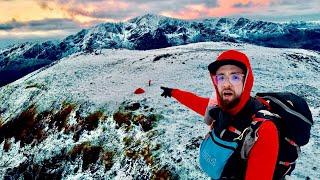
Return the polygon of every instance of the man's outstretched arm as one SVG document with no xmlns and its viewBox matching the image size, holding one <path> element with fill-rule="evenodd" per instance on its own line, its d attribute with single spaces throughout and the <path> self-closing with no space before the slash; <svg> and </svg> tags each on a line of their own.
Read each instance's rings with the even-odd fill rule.
<svg viewBox="0 0 320 180">
<path fill-rule="evenodd" d="M 191 92 L 185 91 L 178 89 L 174 89 L 165 87 L 161 87 L 164 91 L 162 94 L 162 96 L 167 97 L 173 97 L 182 104 L 183 104 L 194 111 L 203 116 L 205 115 L 205 113 L 209 100 L 209 98 L 207 98 L 201 97 Z"/>
</svg>

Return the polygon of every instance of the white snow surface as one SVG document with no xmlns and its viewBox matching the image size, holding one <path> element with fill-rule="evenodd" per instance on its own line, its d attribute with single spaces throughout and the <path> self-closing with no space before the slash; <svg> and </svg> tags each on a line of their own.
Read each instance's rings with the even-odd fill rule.
<svg viewBox="0 0 320 180">
<path fill-rule="evenodd" d="M 3 152 L 4 141 L 0 145 L 0 179 L 4 178 L 6 170 L 17 166 L 29 157 L 34 156 L 33 162 L 38 163 L 57 155 L 64 149 L 70 150 L 74 145 L 86 142 L 102 145 L 104 149 L 112 150 L 116 153 L 113 166 L 110 170 L 105 172 L 102 164 L 95 172 L 75 170 L 77 163 L 65 164 L 65 169 L 62 175 L 63 179 L 93 179 L 97 178 L 114 179 L 135 179 L 137 174 L 150 174 L 152 168 L 168 167 L 181 179 L 209 179 L 199 166 L 198 160 L 198 148 L 190 149 L 186 148 L 192 140 L 206 135 L 208 128 L 203 122 L 203 118 L 179 103 L 173 99 L 161 97 L 160 85 L 191 91 L 205 97 L 209 97 L 213 90 L 207 67 L 223 50 L 236 49 L 245 52 L 251 60 L 255 81 L 252 96 L 257 92 L 276 91 L 291 91 L 305 96 L 311 108 L 315 122 L 311 132 L 311 138 L 309 143 L 302 147 L 302 154 L 298 161 L 291 179 L 320 179 L 320 138 L 319 134 L 320 108 L 320 83 L 319 79 L 320 61 L 320 52 L 298 49 L 267 48 L 248 44 L 241 44 L 225 42 L 205 42 L 154 50 L 143 51 L 119 49 L 110 49 L 102 50 L 101 54 L 75 54 L 60 60 L 49 66 L 36 71 L 0 89 L 0 119 L 5 123 L 17 116 L 34 103 L 39 113 L 48 110 L 58 110 L 63 102 L 69 102 L 75 104 L 77 109 L 81 109 L 83 115 L 89 114 L 100 109 L 108 116 L 107 120 L 100 122 L 98 128 L 90 132 L 85 131 L 77 142 L 72 139 L 72 135 L 66 135 L 61 132 L 50 136 L 35 147 L 29 145 L 19 148 L 20 144 L 11 139 L 12 145 L 8 152 Z M 122 128 L 116 129 L 112 115 L 124 101 L 138 102 L 155 110 L 152 112 L 162 116 L 151 131 L 144 132 L 137 128 L 127 132 Z M 144 145 L 149 144 L 151 148 L 158 144 L 162 145 L 159 150 L 152 151 L 152 155 L 156 158 L 157 164 L 152 167 L 145 164 L 142 158 L 135 160 L 129 159 L 124 156 L 124 145 L 121 139 L 129 135 Z M 144 94 L 137 95 L 133 93 L 135 89 L 140 87 L 146 90 Z M 76 123 L 74 119 L 75 112 L 69 118 L 70 125 Z M 154 58 L 166 54 L 167 56 L 153 62 Z M 81 161 L 76 158 L 76 162 L 81 165 Z M 147 86 L 150 79 L 152 86 Z M 295 60 L 293 55 L 299 56 Z"/>
</svg>

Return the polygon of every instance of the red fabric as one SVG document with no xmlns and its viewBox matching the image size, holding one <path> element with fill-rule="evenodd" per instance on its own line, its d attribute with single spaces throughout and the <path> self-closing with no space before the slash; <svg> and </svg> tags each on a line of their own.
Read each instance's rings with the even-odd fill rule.
<svg viewBox="0 0 320 180">
<path fill-rule="evenodd" d="M 254 145 L 251 150 L 248 158 L 248 162 L 246 172 L 245 180 L 272 180 L 274 172 L 277 160 L 278 153 L 279 147 L 279 142 L 277 129 L 275 125 L 270 121 L 263 122 L 258 130 L 258 139 Z"/>
<path fill-rule="evenodd" d="M 262 98 L 257 96 L 256 97 L 257 99 L 269 109 L 267 110 L 271 110 L 271 108 L 268 102 Z"/>
<path fill-rule="evenodd" d="M 227 50 L 229 51 L 224 51 L 223 53 L 219 55 L 216 61 L 226 61 L 233 60 L 241 63 L 245 65 L 247 69 L 247 73 L 243 91 L 241 97 L 240 96 L 240 101 L 234 108 L 230 109 L 226 109 L 226 111 L 230 113 L 231 115 L 235 115 L 244 107 L 248 100 L 249 100 L 251 91 L 253 84 L 254 79 L 252 71 L 248 57 L 245 54 L 235 50 Z M 217 87 L 213 81 L 213 78 L 212 81 L 216 90 L 216 95 L 219 106 L 221 104 L 221 100 Z"/>
<path fill-rule="evenodd" d="M 141 94 L 145 92 L 144 89 L 140 88 L 137 88 L 134 93 L 137 94 Z"/>
<path fill-rule="evenodd" d="M 201 97 L 189 92 L 180 90 L 178 89 L 173 89 L 171 95 L 172 93 L 172 97 L 173 97 L 178 100 L 178 101 L 194 111 L 203 116 L 205 115 L 205 113 L 209 100 L 209 98 L 207 98 Z"/>
</svg>

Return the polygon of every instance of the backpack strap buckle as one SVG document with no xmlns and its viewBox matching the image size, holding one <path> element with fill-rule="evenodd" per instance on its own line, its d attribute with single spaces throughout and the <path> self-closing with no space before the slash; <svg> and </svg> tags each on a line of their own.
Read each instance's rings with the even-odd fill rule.
<svg viewBox="0 0 320 180">
<path fill-rule="evenodd" d="M 245 128 L 241 134 L 236 138 L 232 139 L 235 141 L 241 141 L 243 138 L 244 137 L 246 136 L 250 129 L 248 126 L 247 128 Z"/>
<path fill-rule="evenodd" d="M 297 163 L 295 162 L 281 161 L 279 161 L 279 164 L 281 165 L 288 166 L 292 166 L 290 165 Z"/>
</svg>

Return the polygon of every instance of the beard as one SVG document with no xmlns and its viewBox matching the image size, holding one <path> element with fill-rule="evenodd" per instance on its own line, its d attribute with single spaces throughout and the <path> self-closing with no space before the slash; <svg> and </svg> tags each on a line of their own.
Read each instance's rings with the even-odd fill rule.
<svg viewBox="0 0 320 180">
<path fill-rule="evenodd" d="M 234 97 L 230 99 L 226 99 L 223 97 L 223 93 L 219 93 L 221 101 L 221 105 L 223 109 L 231 109 L 237 105 L 240 101 L 240 96 L 236 96 L 235 92 L 233 90 L 232 96 Z"/>
</svg>

